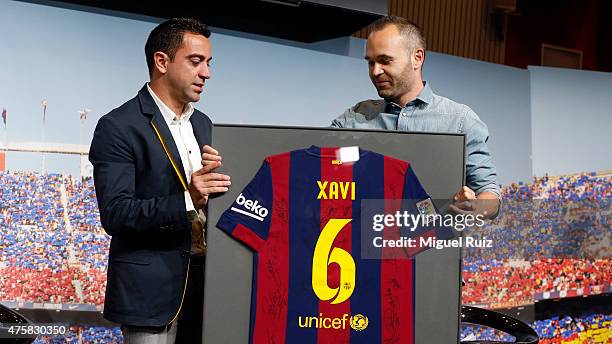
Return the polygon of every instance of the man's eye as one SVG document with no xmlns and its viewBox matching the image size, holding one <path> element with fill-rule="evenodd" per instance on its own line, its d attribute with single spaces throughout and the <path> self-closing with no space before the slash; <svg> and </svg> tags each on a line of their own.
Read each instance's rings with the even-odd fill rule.
<svg viewBox="0 0 612 344">
<path fill-rule="evenodd" d="M 191 59 L 191 62 L 195 65 L 199 64 L 201 61 L 200 59 Z"/>
</svg>

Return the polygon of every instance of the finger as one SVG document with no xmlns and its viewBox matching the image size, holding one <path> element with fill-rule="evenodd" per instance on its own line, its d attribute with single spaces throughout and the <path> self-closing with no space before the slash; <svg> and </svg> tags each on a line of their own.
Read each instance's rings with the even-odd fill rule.
<svg viewBox="0 0 612 344">
<path fill-rule="evenodd" d="M 221 161 L 222 159 L 222 157 L 221 156 L 208 153 L 203 153 L 202 155 L 202 159 L 203 163 L 205 160 L 206 162 L 211 161 Z"/>
<path fill-rule="evenodd" d="M 218 186 L 220 187 L 212 187 L 206 188 L 200 192 L 202 195 L 203 196 L 212 195 L 210 194 L 226 192 L 230 189 L 228 187 L 224 187 Z"/>
<path fill-rule="evenodd" d="M 455 201 L 459 201 L 460 196 L 461 196 L 460 192 L 458 192 L 454 194 L 453 199 Z"/>
<path fill-rule="evenodd" d="M 469 201 L 460 201 L 462 202 L 458 202 L 454 203 L 454 206 L 458 207 L 459 209 L 473 211 L 475 208 L 473 204 Z"/>
<path fill-rule="evenodd" d="M 456 201 L 474 200 L 477 198 L 476 197 L 472 190 L 466 191 L 462 189 L 458 192 L 455 195 L 453 199 Z"/>
<path fill-rule="evenodd" d="M 462 190 L 460 190 L 455 194 L 454 199 L 456 201 L 464 201 L 469 199 L 466 193 Z"/>
<path fill-rule="evenodd" d="M 215 149 L 212 147 L 208 145 L 204 145 L 203 148 L 203 152 L 206 153 L 214 155 L 219 155 L 219 152 Z"/>
<path fill-rule="evenodd" d="M 231 182 L 229 181 L 224 181 L 214 180 L 210 181 L 199 179 L 197 180 L 196 180 L 192 183 L 196 190 L 200 191 L 210 187 L 219 187 L 217 186 L 227 187 L 231 186 Z"/>
<path fill-rule="evenodd" d="M 228 187 L 232 184 L 231 183 L 230 181 L 200 181 L 202 182 L 198 182 L 194 185 L 198 190 L 202 190 L 206 188 L 222 186 L 223 187 Z"/>
<path fill-rule="evenodd" d="M 209 173 L 202 174 L 195 176 L 194 180 L 197 181 L 205 181 L 203 182 L 218 180 L 231 180 L 230 176 L 229 176 L 225 174 L 213 172 L 209 172 Z"/>
<path fill-rule="evenodd" d="M 203 167 L 193 173 L 197 176 L 208 174 L 213 170 L 221 166 L 221 162 L 215 161 L 213 162 L 208 163 L 204 165 L 203 166 Z"/>
<path fill-rule="evenodd" d="M 201 163 L 202 166 L 205 167 L 214 163 L 215 164 L 217 164 L 209 170 L 208 169 L 201 174 L 203 174 L 207 173 L 213 170 L 222 166 L 223 165 L 221 161 L 214 161 L 206 160 L 202 160 Z"/>
<path fill-rule="evenodd" d="M 227 181 L 231 180 L 230 176 L 224 174 L 211 172 L 207 173 L 200 176 L 199 179 L 205 181 Z"/>
<path fill-rule="evenodd" d="M 475 192 L 473 190 L 466 186 L 462 186 L 464 187 L 462 189 L 468 199 L 475 199 Z"/>
<path fill-rule="evenodd" d="M 449 205 L 449 211 L 450 211 L 455 214 L 461 214 L 466 215 L 471 214 L 474 212 L 461 209 L 458 207 L 454 205 Z"/>
<path fill-rule="evenodd" d="M 462 198 L 464 197 L 466 190 L 466 189 L 470 189 L 465 186 L 463 186 L 454 194 L 453 198 L 455 201 L 462 200 L 463 200 Z"/>
</svg>

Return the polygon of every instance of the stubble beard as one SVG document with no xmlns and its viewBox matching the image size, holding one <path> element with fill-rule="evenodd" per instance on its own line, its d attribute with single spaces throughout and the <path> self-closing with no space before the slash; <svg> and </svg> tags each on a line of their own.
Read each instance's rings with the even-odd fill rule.
<svg viewBox="0 0 612 344">
<path fill-rule="evenodd" d="M 391 102 L 398 103 L 399 99 L 405 94 L 410 92 L 412 88 L 412 78 L 409 71 L 410 66 L 408 64 L 404 69 L 399 77 L 391 79 L 390 88 L 386 89 L 377 89 L 378 95 L 382 98 L 386 100 Z"/>
<path fill-rule="evenodd" d="M 401 79 L 396 82 L 391 83 L 391 88 L 385 89 L 377 89 L 378 95 L 385 100 L 397 103 L 401 96 L 409 92 L 411 89 L 409 80 Z"/>
</svg>

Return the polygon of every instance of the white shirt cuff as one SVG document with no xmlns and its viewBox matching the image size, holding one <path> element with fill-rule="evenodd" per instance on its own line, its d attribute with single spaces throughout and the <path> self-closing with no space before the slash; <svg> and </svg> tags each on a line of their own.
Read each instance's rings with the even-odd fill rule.
<svg viewBox="0 0 612 344">
<path fill-rule="evenodd" d="M 185 197 L 186 210 L 187 212 L 196 210 L 190 195 L 189 191 L 186 190 L 184 193 Z"/>
</svg>

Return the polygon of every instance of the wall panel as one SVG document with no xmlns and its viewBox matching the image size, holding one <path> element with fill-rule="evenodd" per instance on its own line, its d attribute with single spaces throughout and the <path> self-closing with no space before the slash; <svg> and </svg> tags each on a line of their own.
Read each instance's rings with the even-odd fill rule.
<svg viewBox="0 0 612 344">
<path fill-rule="evenodd" d="M 503 64 L 505 52 L 505 18 L 502 14 L 495 17 L 491 14 L 490 1 L 486 0 L 388 0 L 389 14 L 404 17 L 418 24 L 424 31 L 427 38 L 428 50 L 463 57 Z M 355 37 L 366 38 L 368 33 L 367 27 L 355 33 Z M 500 26 L 503 30 L 503 38 L 497 38 L 495 32 L 496 25 Z M 501 21 L 498 25 L 497 21 Z"/>
</svg>

